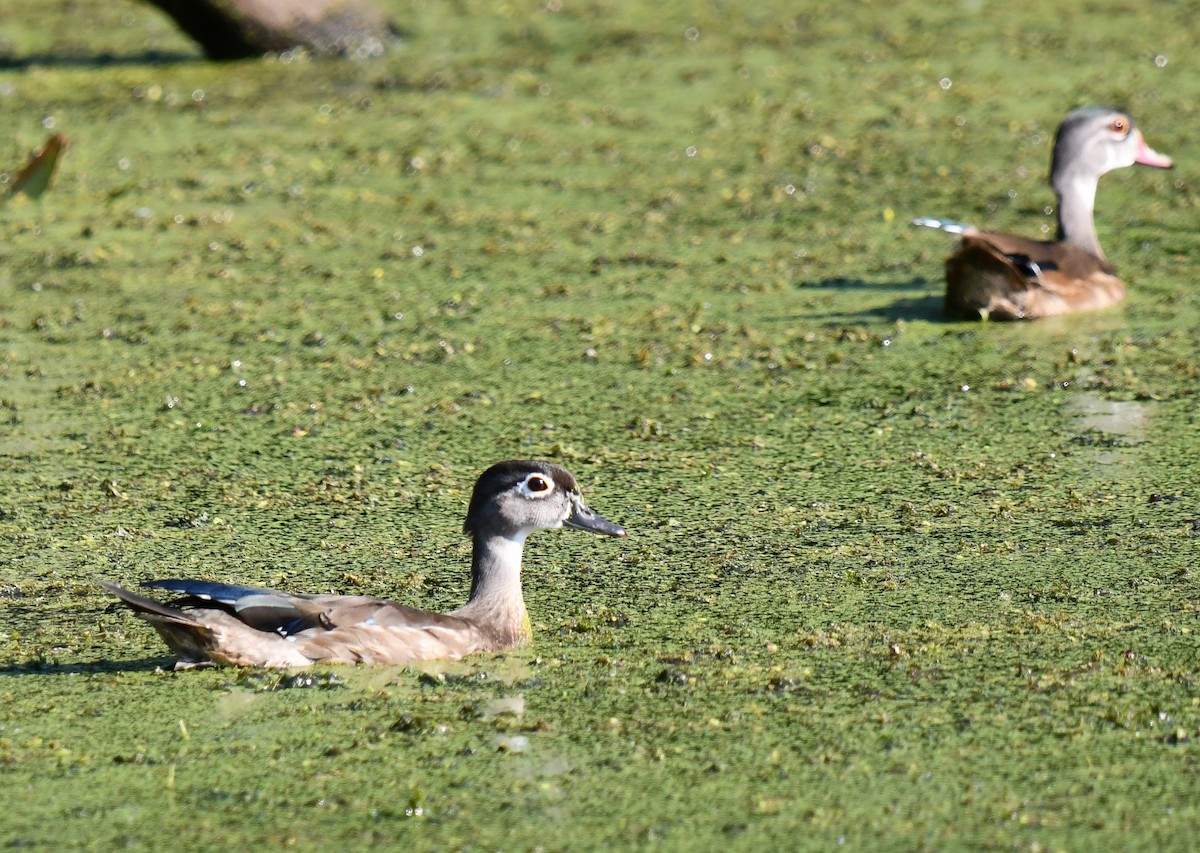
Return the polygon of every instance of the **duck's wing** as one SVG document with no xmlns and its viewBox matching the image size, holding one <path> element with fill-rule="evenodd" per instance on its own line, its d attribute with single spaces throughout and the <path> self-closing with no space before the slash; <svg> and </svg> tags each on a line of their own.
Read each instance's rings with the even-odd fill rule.
<svg viewBox="0 0 1200 853">
<path fill-rule="evenodd" d="M 1039 241 L 1000 232 L 976 232 L 964 237 L 964 241 L 969 239 L 986 245 L 1009 259 L 1026 272 L 1032 284 L 1039 278 L 1085 280 L 1097 273 L 1112 275 L 1115 271 L 1105 260 L 1071 244 L 1057 241 Z"/>
<path fill-rule="evenodd" d="M 963 235 L 959 248 L 946 261 L 946 313 L 956 316 L 1012 320 L 1029 319 L 1098 308 L 1117 303 L 1124 295 L 1124 287 L 1106 261 L 1070 244 L 1032 240 L 1015 235 L 992 232 L 971 232 Z"/>
<path fill-rule="evenodd" d="M 145 587 L 173 591 L 182 595 L 171 604 L 179 608 L 213 609 L 224 611 L 255 630 L 270 632 L 285 636 L 327 624 L 323 618 L 327 599 L 366 600 L 353 597 L 300 595 L 267 589 L 189 579 L 166 579 L 146 582 Z"/>
<path fill-rule="evenodd" d="M 160 582 L 173 585 L 164 587 L 186 592 L 179 603 L 164 603 L 101 579 L 100 585 L 151 625 L 178 657 L 176 669 L 217 664 L 275 667 L 309 666 L 313 661 L 289 643 L 284 633 L 256 628 L 239 618 L 234 602 L 243 602 L 251 596 L 273 591 L 223 585 L 197 586 L 195 596 L 182 589 L 188 581 Z M 235 589 L 247 594 L 234 596 Z M 313 618 L 309 613 L 304 618 Z"/>
</svg>

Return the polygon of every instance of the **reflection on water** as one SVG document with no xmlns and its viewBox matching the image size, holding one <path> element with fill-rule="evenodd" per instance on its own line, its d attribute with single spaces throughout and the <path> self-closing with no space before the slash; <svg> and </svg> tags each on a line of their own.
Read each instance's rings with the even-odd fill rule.
<svg viewBox="0 0 1200 853">
<path fill-rule="evenodd" d="M 1092 394 L 1082 394 L 1072 400 L 1078 419 L 1085 432 L 1076 442 L 1094 451 L 1094 461 L 1099 464 L 1118 464 L 1130 462 L 1136 453 L 1136 448 L 1146 437 L 1149 408 L 1145 403 L 1134 401 L 1117 401 L 1105 399 Z"/>
</svg>

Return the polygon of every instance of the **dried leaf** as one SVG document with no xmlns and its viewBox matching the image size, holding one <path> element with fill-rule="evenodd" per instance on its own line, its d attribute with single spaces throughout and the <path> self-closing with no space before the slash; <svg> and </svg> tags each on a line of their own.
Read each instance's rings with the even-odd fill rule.
<svg viewBox="0 0 1200 853">
<path fill-rule="evenodd" d="M 42 148 L 19 173 L 11 185 L 9 195 L 24 194 L 27 198 L 34 199 L 39 197 L 48 189 L 58 161 L 65 144 L 65 138 L 60 134 L 53 134 L 46 142 Z"/>
</svg>

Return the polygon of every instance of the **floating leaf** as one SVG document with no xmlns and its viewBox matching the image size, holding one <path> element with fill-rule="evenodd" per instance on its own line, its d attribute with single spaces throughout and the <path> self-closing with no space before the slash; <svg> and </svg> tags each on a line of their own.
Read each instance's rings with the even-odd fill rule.
<svg viewBox="0 0 1200 853">
<path fill-rule="evenodd" d="M 40 151 L 36 153 L 15 178 L 8 193 L 10 197 L 20 193 L 31 199 L 37 199 L 48 189 L 58 161 L 65 144 L 65 139 L 60 133 L 50 136 Z"/>
</svg>

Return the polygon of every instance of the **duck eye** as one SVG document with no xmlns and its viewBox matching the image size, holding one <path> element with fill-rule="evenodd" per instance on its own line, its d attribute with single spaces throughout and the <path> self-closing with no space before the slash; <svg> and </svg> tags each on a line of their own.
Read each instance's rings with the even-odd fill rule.
<svg viewBox="0 0 1200 853">
<path fill-rule="evenodd" d="M 535 493 L 543 492 L 551 489 L 550 485 L 546 479 L 538 475 L 532 475 L 527 479 L 526 484 L 529 491 Z"/>
<path fill-rule="evenodd" d="M 1121 135 L 1125 135 L 1128 131 L 1128 123 L 1123 119 L 1117 118 L 1110 123 L 1109 128 L 1112 132 Z"/>
</svg>

